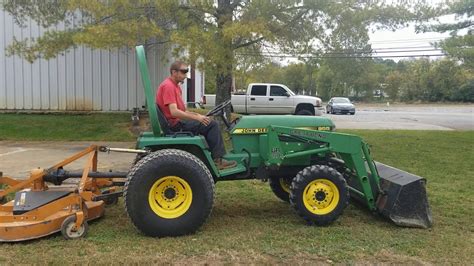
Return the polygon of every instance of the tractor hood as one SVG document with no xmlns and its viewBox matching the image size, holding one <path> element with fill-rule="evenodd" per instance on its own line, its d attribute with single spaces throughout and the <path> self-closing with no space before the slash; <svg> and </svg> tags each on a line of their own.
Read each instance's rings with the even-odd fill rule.
<svg viewBox="0 0 474 266">
<path fill-rule="evenodd" d="M 334 123 L 329 119 L 325 117 L 306 116 L 284 115 L 257 115 L 255 116 L 242 116 L 238 123 L 232 130 L 232 134 L 252 134 L 265 133 L 267 127 L 271 125 L 297 128 L 301 128 L 317 130 L 331 131 L 335 129 Z"/>
</svg>

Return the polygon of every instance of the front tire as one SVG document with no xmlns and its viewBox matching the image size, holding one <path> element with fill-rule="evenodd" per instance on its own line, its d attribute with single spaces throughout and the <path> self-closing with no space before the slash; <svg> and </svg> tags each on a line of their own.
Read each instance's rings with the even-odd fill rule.
<svg viewBox="0 0 474 266">
<path fill-rule="evenodd" d="M 276 196 L 280 199 L 286 202 L 289 202 L 290 189 L 292 180 L 291 178 L 269 177 L 269 184 L 271 189 Z"/>
<path fill-rule="evenodd" d="M 209 216 L 213 207 L 214 191 L 214 182 L 211 174 L 203 162 L 195 156 L 185 151 L 173 149 L 167 149 L 151 153 L 137 163 L 129 172 L 124 194 L 126 210 L 136 228 L 146 235 L 156 237 L 184 235 L 194 233 L 206 220 Z"/>
<path fill-rule="evenodd" d="M 313 165 L 306 168 L 299 172 L 293 180 L 290 193 L 290 202 L 296 212 L 310 224 L 314 224 L 322 226 L 327 225 L 336 220 L 347 206 L 349 202 L 349 191 L 346 181 L 338 171 L 330 167 L 323 165 Z"/>
<path fill-rule="evenodd" d="M 303 110 L 299 110 L 296 114 L 296 115 L 300 115 L 311 116 L 315 114 L 310 111 L 311 110 L 301 109 Z"/>
</svg>

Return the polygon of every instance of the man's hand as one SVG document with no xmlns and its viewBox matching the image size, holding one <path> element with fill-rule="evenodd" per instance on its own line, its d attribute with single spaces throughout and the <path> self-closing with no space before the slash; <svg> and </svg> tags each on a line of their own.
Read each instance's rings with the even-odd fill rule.
<svg viewBox="0 0 474 266">
<path fill-rule="evenodd" d="M 172 116 L 173 117 L 185 120 L 196 120 L 200 122 L 202 124 L 206 126 L 210 124 L 211 120 L 211 118 L 197 113 L 186 111 L 179 110 L 177 107 L 177 104 L 173 103 L 174 104 L 169 104 L 170 112 Z"/>
<path fill-rule="evenodd" d="M 206 126 L 210 124 L 211 120 L 209 117 L 203 115 L 197 114 L 196 113 L 197 117 L 197 120 L 202 124 Z"/>
</svg>

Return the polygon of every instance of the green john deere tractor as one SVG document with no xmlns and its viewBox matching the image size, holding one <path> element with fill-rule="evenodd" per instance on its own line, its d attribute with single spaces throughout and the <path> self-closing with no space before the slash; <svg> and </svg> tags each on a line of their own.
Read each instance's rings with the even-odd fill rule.
<svg viewBox="0 0 474 266">
<path fill-rule="evenodd" d="M 143 46 L 138 46 L 136 50 L 146 96 L 152 131 L 143 133 L 138 139 L 137 148 L 146 151 L 130 170 L 124 193 L 127 212 L 133 223 L 140 231 L 149 236 L 175 236 L 193 233 L 206 221 L 212 210 L 214 198 L 214 184 L 219 181 L 253 179 L 269 180 L 270 186 L 277 197 L 290 203 L 298 215 L 310 224 L 327 225 L 338 218 L 352 199 L 360 202 L 371 210 L 384 216 L 401 226 L 428 228 L 432 225 L 431 213 L 427 199 L 425 179 L 374 161 L 371 157 L 368 145 L 358 136 L 334 132 L 335 126 L 331 120 L 323 117 L 275 115 L 271 116 L 244 116 L 229 124 L 223 112 L 230 103 L 226 102 L 215 107 L 208 114 L 222 117 L 230 134 L 233 148 L 224 158 L 239 162 L 236 167 L 219 171 L 214 164 L 205 139 L 187 132 L 171 132 L 162 114 L 155 104 Z"/>
</svg>

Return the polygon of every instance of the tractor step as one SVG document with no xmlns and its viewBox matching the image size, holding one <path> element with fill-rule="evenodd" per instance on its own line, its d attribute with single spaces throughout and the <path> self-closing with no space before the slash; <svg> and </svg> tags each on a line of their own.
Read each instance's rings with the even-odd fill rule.
<svg viewBox="0 0 474 266">
<path fill-rule="evenodd" d="M 242 164 L 239 164 L 238 162 L 237 166 L 233 167 L 234 168 L 224 169 L 219 171 L 220 176 L 227 176 L 229 175 L 241 173 L 247 171 L 246 167 Z"/>
<path fill-rule="evenodd" d="M 410 227 L 429 228 L 432 224 L 432 219 L 431 210 L 428 202 L 426 190 L 426 179 L 393 167 L 377 162 L 375 163 L 380 177 L 380 188 L 382 192 L 377 199 L 377 208 L 382 215 L 390 219 L 396 224 L 400 226 Z"/>
</svg>

